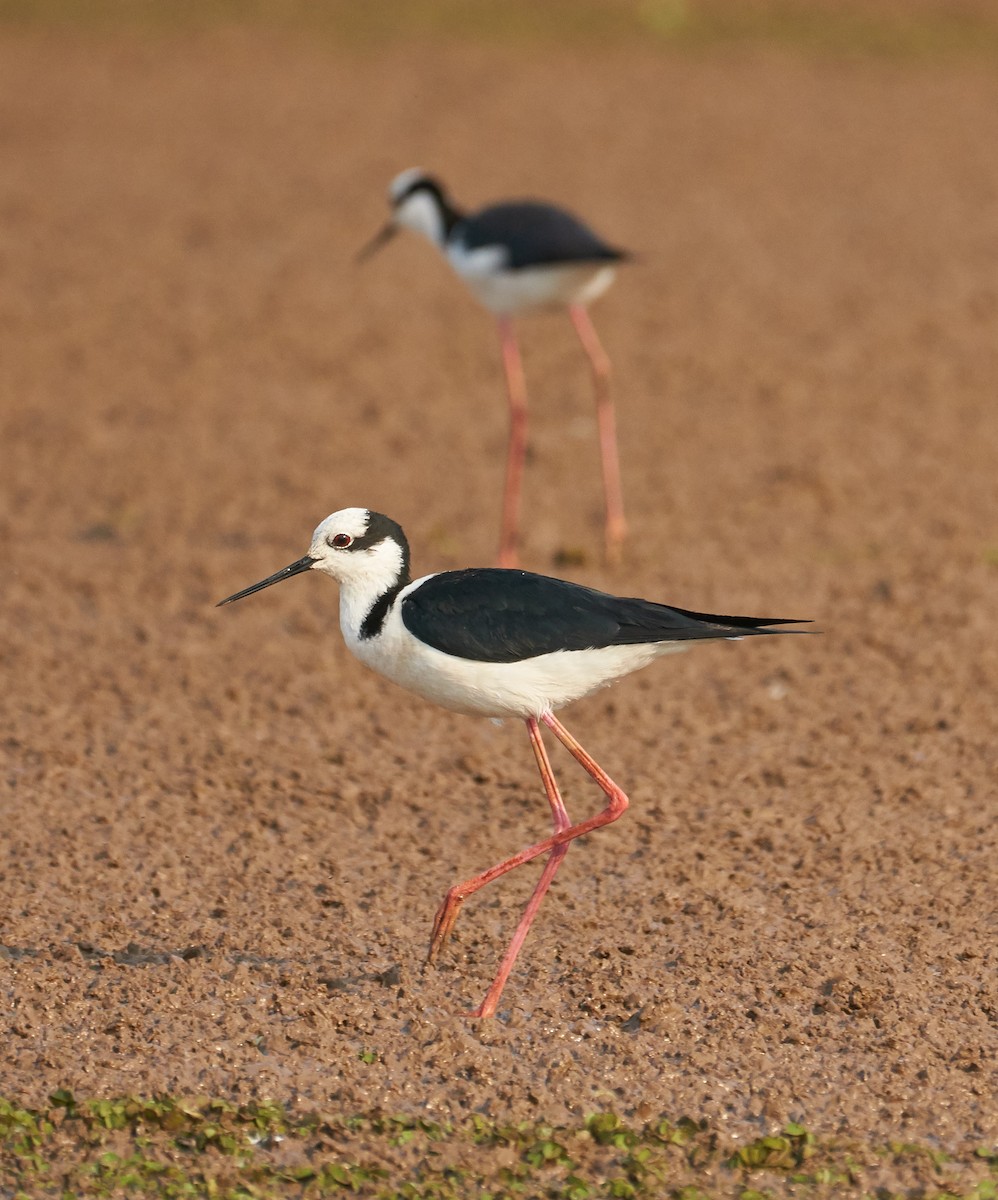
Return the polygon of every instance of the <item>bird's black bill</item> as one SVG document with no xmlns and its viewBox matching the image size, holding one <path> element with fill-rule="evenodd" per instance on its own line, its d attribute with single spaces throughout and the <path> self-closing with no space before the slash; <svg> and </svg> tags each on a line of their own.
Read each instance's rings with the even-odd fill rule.
<svg viewBox="0 0 998 1200">
<path fill-rule="evenodd" d="M 371 257 L 383 246 L 394 237 L 398 230 L 397 226 L 389 221 L 358 253 L 355 261 L 359 263 L 364 261 Z"/>
<path fill-rule="evenodd" d="M 267 578 L 236 593 L 219 602 L 216 606 L 221 606 L 233 602 L 257 592 L 307 570 L 313 566 L 316 560 L 307 555 Z"/>
</svg>

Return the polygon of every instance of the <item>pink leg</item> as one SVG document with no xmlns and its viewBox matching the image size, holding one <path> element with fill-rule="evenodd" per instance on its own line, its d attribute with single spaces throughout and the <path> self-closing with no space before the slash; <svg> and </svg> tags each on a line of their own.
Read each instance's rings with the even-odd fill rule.
<svg viewBox="0 0 998 1200">
<path fill-rule="evenodd" d="M 610 363 L 586 309 L 583 305 L 573 305 L 568 308 L 571 320 L 591 366 L 595 390 L 605 499 L 605 539 L 608 558 L 614 563 L 619 561 L 621 548 L 626 532 L 616 434 L 614 407 L 609 385 L 610 375 Z"/>
<path fill-rule="evenodd" d="M 502 992 L 542 901 L 563 859 L 568 851 L 568 845 L 564 844 L 552 850 L 505 954 L 495 977 L 479 1007 L 466 1014 L 471 1017 L 489 1018 L 495 1015 Z"/>
<path fill-rule="evenodd" d="M 461 884 L 454 885 L 447 893 L 436 916 L 432 933 L 428 961 L 433 962 L 449 936 L 464 901 L 482 887 L 521 863 L 511 858 Z M 541 736 L 537 720 L 531 717 L 526 720 L 526 725 L 552 813 L 555 834 L 571 827 L 571 822 L 563 803 Z"/>
<path fill-rule="evenodd" d="M 552 714 L 540 718 L 593 778 L 608 797 L 608 804 L 601 812 L 574 826 L 570 824 L 555 781 L 536 721 L 532 718 L 526 722 L 554 819 L 555 832 L 547 839 L 530 847 L 449 891 L 437 915 L 431 940 L 429 960 L 433 961 L 451 930 L 461 905 L 467 897 L 505 873 L 544 854 L 548 854 L 549 858 L 496 975 L 480 1007 L 471 1015 L 485 1017 L 494 1015 L 504 986 L 543 898 L 572 840 L 617 819 L 628 807 L 627 797 Z"/>
<path fill-rule="evenodd" d="M 518 565 L 517 547 L 520 500 L 526 449 L 527 417 L 527 398 L 523 367 L 512 319 L 504 316 L 498 319 L 499 332 L 510 410 L 510 428 L 504 489 L 499 557 L 499 566 L 512 569 Z"/>
<path fill-rule="evenodd" d="M 481 1005 L 468 1015 L 483 1018 L 494 1015 L 505 984 L 543 899 L 568 849 L 568 842 L 553 848 L 544 867 L 542 874 L 530 898 L 493 981 Z M 552 812 L 555 833 L 563 832 L 572 826 L 561 797 L 536 719 L 528 718 L 527 726 L 535 756 Z"/>
</svg>

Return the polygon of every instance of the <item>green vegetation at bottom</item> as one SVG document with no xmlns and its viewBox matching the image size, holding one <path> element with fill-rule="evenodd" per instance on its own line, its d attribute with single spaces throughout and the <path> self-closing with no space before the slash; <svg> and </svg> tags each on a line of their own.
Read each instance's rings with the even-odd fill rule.
<svg viewBox="0 0 998 1200">
<path fill-rule="evenodd" d="M 28 1200 L 44 1197 L 204 1197 L 213 1200 L 350 1195 L 407 1200 L 456 1200 L 463 1197 L 582 1200 L 595 1197 L 760 1200 L 777 1195 L 949 1198 L 998 1200 L 998 1151 L 984 1147 L 962 1160 L 914 1144 L 863 1145 L 839 1139 L 818 1139 L 798 1124 L 746 1144 L 729 1144 L 702 1121 L 660 1119 L 632 1126 L 609 1111 L 592 1115 L 573 1127 L 530 1122 L 505 1125 L 475 1116 L 459 1123 L 438 1123 L 421 1116 L 314 1113 L 302 1116 L 271 1104 L 237 1105 L 221 1100 L 161 1097 L 80 1100 L 60 1089 L 42 1112 L 0 1098 L 0 1196 Z"/>
</svg>

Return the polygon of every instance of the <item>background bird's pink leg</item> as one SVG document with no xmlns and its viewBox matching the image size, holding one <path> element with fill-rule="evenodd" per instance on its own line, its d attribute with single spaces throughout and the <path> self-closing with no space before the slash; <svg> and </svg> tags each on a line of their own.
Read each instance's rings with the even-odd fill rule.
<svg viewBox="0 0 998 1200">
<path fill-rule="evenodd" d="M 626 795 L 553 715 L 547 714 L 541 718 L 593 778 L 608 797 L 608 805 L 597 814 L 575 825 L 566 824 L 568 817 L 561 800 L 536 722 L 532 717 L 527 724 L 555 822 L 555 832 L 548 838 L 449 890 L 437 914 L 431 938 L 428 961 L 432 962 L 449 935 L 461 906 L 467 897 L 502 875 L 544 854 L 551 855 L 493 983 L 482 1005 L 473 1015 L 493 1016 L 503 987 L 531 923 L 564 854 L 556 856 L 551 852 L 561 849 L 565 851 L 572 840 L 617 819 L 629 806 Z"/>
<path fill-rule="evenodd" d="M 610 361 L 601 344 L 587 310 L 583 305 L 570 305 L 569 312 L 573 325 L 590 362 L 595 390 L 605 501 L 605 538 L 607 554 L 611 562 L 618 562 L 626 530 L 617 444 L 615 413 L 610 387 Z"/>
<path fill-rule="evenodd" d="M 527 398 L 524 372 L 512 318 L 504 316 L 497 319 L 509 402 L 510 426 L 503 500 L 501 532 L 499 554 L 499 567 L 515 568 L 518 563 L 517 547 L 521 490 L 526 451 L 527 423 Z"/>
</svg>

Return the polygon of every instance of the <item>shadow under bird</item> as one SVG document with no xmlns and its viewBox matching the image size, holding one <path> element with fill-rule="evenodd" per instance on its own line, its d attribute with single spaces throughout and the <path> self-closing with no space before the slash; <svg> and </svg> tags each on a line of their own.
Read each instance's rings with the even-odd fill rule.
<svg viewBox="0 0 998 1200">
<path fill-rule="evenodd" d="M 387 225 L 360 251 L 359 260 L 369 257 L 403 227 L 418 233 L 434 244 L 481 304 L 497 317 L 510 410 L 510 430 L 505 478 L 499 558 L 499 566 L 516 567 L 520 502 L 527 441 L 527 395 L 521 358 L 512 315 L 544 307 L 565 306 L 590 364 L 595 388 L 605 502 L 605 538 L 608 557 L 615 562 L 626 532 L 617 446 L 615 415 L 609 384 L 610 364 L 586 309 L 613 281 L 616 265 L 628 257 L 626 252 L 608 244 L 571 213 L 550 203 L 531 200 L 500 202 L 468 214 L 457 207 L 438 180 L 415 167 L 399 174 L 388 189 L 392 215 Z"/>
<path fill-rule="evenodd" d="M 554 821 L 551 835 L 450 889 L 436 914 L 429 950 L 430 962 L 441 952 L 465 900 L 490 882 L 532 860 L 546 856 L 543 871 L 486 996 L 471 1016 L 491 1017 L 542 900 L 573 840 L 617 819 L 629 805 L 625 793 L 555 717 L 555 710 L 696 641 L 793 632 L 769 627 L 801 623 L 787 619 L 708 615 L 635 598 L 622 598 L 551 577 L 501 568 L 453 570 L 411 579 L 409 545 L 401 527 L 386 516 L 363 508 L 348 508 L 330 515 L 316 528 L 308 553 L 282 570 L 220 602 L 227 604 L 314 568 L 330 576 L 340 584 L 340 626 L 345 643 L 359 660 L 402 687 L 457 713 L 494 718 L 518 717 L 524 720 Z M 605 808 L 579 823 L 572 822 L 563 803 L 541 735 L 545 725 L 592 778 L 606 797 Z"/>
</svg>

